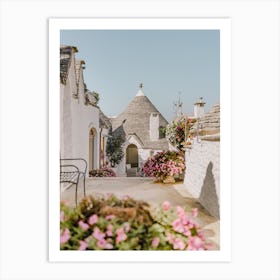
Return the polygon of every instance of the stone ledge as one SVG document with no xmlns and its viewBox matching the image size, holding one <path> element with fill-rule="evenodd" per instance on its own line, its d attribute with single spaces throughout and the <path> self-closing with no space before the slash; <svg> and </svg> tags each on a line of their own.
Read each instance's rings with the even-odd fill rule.
<svg viewBox="0 0 280 280">
<path fill-rule="evenodd" d="M 87 177 L 88 182 L 89 181 L 102 180 L 100 181 L 105 180 L 111 181 L 118 180 L 123 180 L 125 178 L 127 180 L 138 180 L 149 181 L 153 181 L 154 179 L 150 177 L 123 177 L 120 176 L 116 177 Z"/>
<path fill-rule="evenodd" d="M 214 135 L 206 135 L 201 137 L 201 140 L 204 141 L 220 141 L 220 134 L 216 134 Z"/>
</svg>

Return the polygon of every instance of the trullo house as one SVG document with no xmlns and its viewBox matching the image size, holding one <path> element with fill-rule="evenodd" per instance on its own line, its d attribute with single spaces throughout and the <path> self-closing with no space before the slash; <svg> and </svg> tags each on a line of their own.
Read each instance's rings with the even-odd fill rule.
<svg viewBox="0 0 280 280">
<path fill-rule="evenodd" d="M 126 140 L 123 146 L 124 157 L 117 167 L 117 174 L 120 176 L 135 176 L 140 170 L 144 163 L 149 157 L 158 152 L 164 150 L 168 150 L 169 144 L 167 140 L 161 132 L 161 128 L 165 128 L 168 123 L 162 115 L 143 92 L 142 88 L 142 84 L 139 84 L 139 89 L 136 95 L 121 114 L 116 117 L 112 117 L 111 120 L 113 130 L 117 129 L 122 126 L 125 133 Z"/>
</svg>

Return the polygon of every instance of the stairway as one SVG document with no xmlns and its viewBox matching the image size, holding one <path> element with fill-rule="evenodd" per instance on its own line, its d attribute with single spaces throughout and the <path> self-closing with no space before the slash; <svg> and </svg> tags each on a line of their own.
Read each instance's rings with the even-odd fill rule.
<svg viewBox="0 0 280 280">
<path fill-rule="evenodd" d="M 137 173 L 137 168 L 136 167 L 134 168 L 128 168 L 127 171 L 127 177 L 136 177 Z"/>
</svg>

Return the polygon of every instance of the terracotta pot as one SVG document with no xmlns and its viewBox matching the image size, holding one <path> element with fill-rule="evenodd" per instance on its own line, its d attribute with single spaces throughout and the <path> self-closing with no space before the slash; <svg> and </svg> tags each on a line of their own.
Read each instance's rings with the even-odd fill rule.
<svg viewBox="0 0 280 280">
<path fill-rule="evenodd" d="M 167 176 L 163 181 L 163 183 L 168 184 L 175 183 L 175 180 L 173 176 Z"/>
</svg>

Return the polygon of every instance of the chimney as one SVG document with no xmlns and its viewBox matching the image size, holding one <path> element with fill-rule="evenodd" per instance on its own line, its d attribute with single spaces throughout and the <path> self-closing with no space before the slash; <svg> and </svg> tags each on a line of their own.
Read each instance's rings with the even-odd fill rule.
<svg viewBox="0 0 280 280">
<path fill-rule="evenodd" d="M 151 141 L 155 141 L 159 140 L 159 113 L 157 112 L 153 113 L 151 113 L 150 116 L 150 139 Z"/>
<path fill-rule="evenodd" d="M 203 101 L 203 97 L 200 97 L 199 101 L 195 103 L 194 104 L 194 117 L 197 118 L 201 118 L 204 114 L 204 108 L 205 102 Z"/>
</svg>

